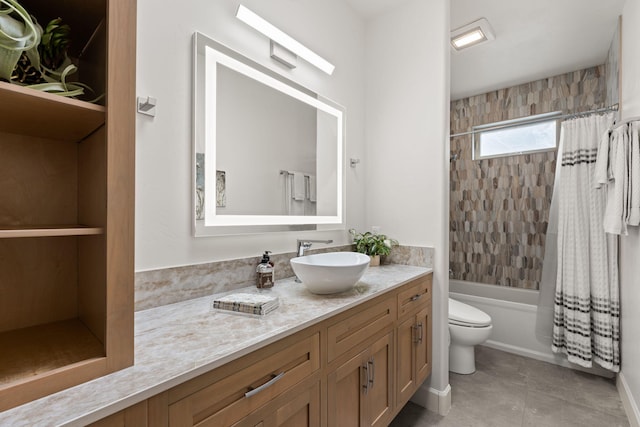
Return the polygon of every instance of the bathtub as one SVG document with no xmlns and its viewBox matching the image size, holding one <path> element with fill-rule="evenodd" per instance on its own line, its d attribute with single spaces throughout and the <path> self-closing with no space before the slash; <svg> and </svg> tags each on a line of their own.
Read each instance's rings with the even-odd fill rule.
<svg viewBox="0 0 640 427">
<path fill-rule="evenodd" d="M 612 373 L 598 367 L 587 369 L 569 363 L 564 355 L 559 355 L 552 352 L 550 337 L 537 337 L 536 332 L 536 323 L 539 291 L 513 288 L 462 281 L 451 279 L 449 285 L 449 297 L 478 308 L 491 316 L 493 327 L 492 335 L 483 345 L 489 347 L 554 364 L 584 371 L 607 377 L 613 377 Z"/>
</svg>

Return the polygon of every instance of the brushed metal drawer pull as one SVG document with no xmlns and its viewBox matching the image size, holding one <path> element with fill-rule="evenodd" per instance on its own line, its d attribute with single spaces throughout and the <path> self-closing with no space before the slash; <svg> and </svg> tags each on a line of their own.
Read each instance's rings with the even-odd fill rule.
<svg viewBox="0 0 640 427">
<path fill-rule="evenodd" d="M 369 388 L 369 380 L 370 376 L 369 371 L 369 364 L 365 363 L 362 367 L 364 371 L 363 373 L 364 379 L 364 383 L 362 386 L 364 390 L 363 391 L 365 395 L 368 394 Z"/>
<path fill-rule="evenodd" d="M 245 393 L 245 398 L 247 398 L 251 397 L 267 388 L 271 386 L 281 379 L 284 376 L 285 372 L 283 371 L 264 384 L 258 387 Z"/>
<path fill-rule="evenodd" d="M 367 364 L 371 366 L 371 368 L 367 370 L 370 372 L 370 377 L 368 380 L 370 387 L 373 388 L 375 379 L 375 362 L 373 357 L 371 357 L 367 363 Z"/>
<path fill-rule="evenodd" d="M 421 298 L 422 294 L 417 294 L 413 296 L 410 299 L 411 302 L 416 301 Z"/>
<path fill-rule="evenodd" d="M 419 331 L 418 343 L 422 343 L 423 339 L 423 323 L 421 322 L 417 324 L 417 329 L 418 327 Z"/>
</svg>

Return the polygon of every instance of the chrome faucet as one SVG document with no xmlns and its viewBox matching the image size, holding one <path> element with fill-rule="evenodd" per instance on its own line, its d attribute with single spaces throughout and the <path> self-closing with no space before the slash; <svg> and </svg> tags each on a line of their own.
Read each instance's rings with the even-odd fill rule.
<svg viewBox="0 0 640 427">
<path fill-rule="evenodd" d="M 302 239 L 304 240 L 298 239 L 297 242 L 297 256 L 300 257 L 304 255 L 305 250 L 310 249 L 313 243 L 321 243 L 328 244 L 333 243 L 333 239 L 324 240 Z M 302 282 L 296 275 L 295 282 L 300 283 Z"/>
<path fill-rule="evenodd" d="M 333 239 L 325 240 L 321 240 L 303 239 L 305 240 L 298 239 L 297 242 L 297 256 L 299 257 L 304 255 L 304 251 L 311 248 L 313 242 L 314 243 L 321 243 L 328 244 L 333 243 Z"/>
</svg>

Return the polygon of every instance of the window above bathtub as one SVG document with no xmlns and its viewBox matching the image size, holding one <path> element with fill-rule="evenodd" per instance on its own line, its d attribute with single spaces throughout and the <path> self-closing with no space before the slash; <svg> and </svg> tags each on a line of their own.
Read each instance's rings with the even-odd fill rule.
<svg viewBox="0 0 640 427">
<path fill-rule="evenodd" d="M 562 112 L 554 112 L 477 126 L 473 127 L 473 156 L 475 160 L 556 150 L 558 145 Z"/>
</svg>

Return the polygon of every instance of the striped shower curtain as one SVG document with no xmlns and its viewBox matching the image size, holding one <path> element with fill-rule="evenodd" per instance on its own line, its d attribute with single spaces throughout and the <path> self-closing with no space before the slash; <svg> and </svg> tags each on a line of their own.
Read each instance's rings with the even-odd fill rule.
<svg viewBox="0 0 640 427">
<path fill-rule="evenodd" d="M 558 243 L 558 259 L 554 308 L 554 321 L 552 343 L 552 351 L 566 353 L 570 362 L 589 368 L 595 362 L 605 368 L 618 373 L 620 365 L 619 338 L 619 316 L 618 237 L 605 233 L 603 226 L 607 192 L 595 189 L 594 174 L 595 164 L 599 142 L 608 131 L 613 120 L 613 114 L 591 116 L 565 121 L 562 125 L 562 152 L 557 161 L 561 161 L 560 178 L 557 197 L 559 202 Z"/>
</svg>

